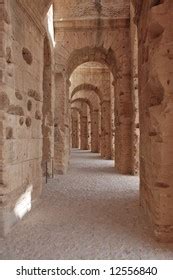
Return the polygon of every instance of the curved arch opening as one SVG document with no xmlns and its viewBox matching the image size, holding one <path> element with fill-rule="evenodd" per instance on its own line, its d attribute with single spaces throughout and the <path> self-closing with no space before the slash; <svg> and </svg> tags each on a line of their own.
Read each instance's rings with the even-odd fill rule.
<svg viewBox="0 0 173 280">
<path fill-rule="evenodd" d="M 72 65 L 70 71 L 74 71 L 70 75 L 69 79 L 70 81 L 70 91 L 69 95 L 71 100 L 77 97 L 79 98 L 82 97 L 90 100 L 90 104 L 91 109 L 89 114 L 91 126 L 90 134 L 91 142 L 91 151 L 100 152 L 102 158 L 109 159 L 114 159 L 114 149 L 115 139 L 114 141 L 115 123 L 114 106 L 115 102 L 114 98 L 115 94 L 115 83 L 113 83 L 115 74 L 115 63 L 113 67 L 107 65 L 111 55 L 109 54 L 104 60 L 103 52 L 100 52 L 100 57 L 95 58 L 87 57 L 92 60 L 87 62 L 85 58 L 81 56 L 85 54 L 81 51 L 78 57 L 78 61 L 74 64 L 71 62 L 68 63 Z M 114 69 L 114 77 L 111 70 L 109 69 Z M 80 65 L 77 65 L 81 62 L 84 62 Z M 92 140 L 94 137 L 96 141 Z"/>
</svg>

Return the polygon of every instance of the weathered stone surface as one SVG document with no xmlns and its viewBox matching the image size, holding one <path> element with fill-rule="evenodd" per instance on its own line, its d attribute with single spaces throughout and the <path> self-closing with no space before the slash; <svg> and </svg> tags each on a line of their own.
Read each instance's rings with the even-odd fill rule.
<svg viewBox="0 0 173 280">
<path fill-rule="evenodd" d="M 33 101 L 29 100 L 28 99 L 27 106 L 28 111 L 31 111 L 32 109 L 32 102 Z"/>
<path fill-rule="evenodd" d="M 152 222 L 154 227 L 154 232 L 158 240 L 165 241 L 169 241 L 173 240 L 173 208 L 172 204 L 173 198 L 172 184 L 173 180 L 172 172 L 173 162 L 173 151 L 172 147 L 173 131 L 171 121 L 173 115 L 172 104 L 172 100 L 171 96 L 173 91 L 173 85 L 171 82 L 173 74 L 172 70 L 172 64 L 170 54 L 172 53 L 173 33 L 170 23 L 173 15 L 173 2 L 168 0 L 163 1 L 143 1 L 143 5 L 140 10 L 140 17 L 138 17 L 138 39 L 139 53 L 139 99 L 140 131 L 140 195 L 142 205 Z"/>
<path fill-rule="evenodd" d="M 41 120 L 41 112 L 37 110 L 35 113 L 35 119 L 40 120 Z"/>
<path fill-rule="evenodd" d="M 22 107 L 18 105 L 10 105 L 7 111 L 7 113 L 14 115 L 23 116 L 24 116 L 24 111 Z"/>
<path fill-rule="evenodd" d="M 79 111 L 78 113 L 77 109 L 73 108 L 75 109 L 72 109 L 72 126 L 71 124 L 72 133 L 71 131 L 72 137 L 72 148 L 79 148 L 79 136 L 80 138 L 79 131 L 79 123 L 80 125 L 79 120 Z"/>
<path fill-rule="evenodd" d="M 33 60 L 31 52 L 26 48 L 23 48 L 22 52 L 23 58 L 27 64 L 31 65 Z"/>
<path fill-rule="evenodd" d="M 17 92 L 16 90 L 15 95 L 18 100 L 22 100 L 23 98 L 22 94 L 18 91 Z"/>
<path fill-rule="evenodd" d="M 11 127 L 7 127 L 6 130 L 6 139 L 12 139 L 13 137 L 13 129 Z"/>
<path fill-rule="evenodd" d="M 51 177 L 55 174 L 63 174 L 67 172 L 71 147 L 100 152 L 102 158 L 114 160 L 116 171 L 122 174 L 140 174 L 140 197 L 141 203 L 154 225 L 154 232 L 158 240 L 168 241 L 173 240 L 173 190 L 172 186 L 173 178 L 173 127 L 172 123 L 173 115 L 173 30 L 171 25 L 173 13 L 173 0 L 144 1 L 140 0 L 81 1 L 39 0 L 2 0 L 0 4 L 0 186 L 0 228 L 4 234 L 9 231 L 11 227 L 19 218 L 15 212 L 15 208 L 29 193 L 30 205 L 25 205 L 24 214 L 31 210 L 32 202 L 38 198 L 42 189 L 42 180 L 44 176 Z M 55 4 L 49 11 L 50 3 Z"/>
<path fill-rule="evenodd" d="M 30 89 L 29 88 L 28 95 L 28 96 L 33 98 L 37 101 L 40 101 L 40 96 L 38 92 L 34 90 Z"/>
<path fill-rule="evenodd" d="M 4 92 L 0 92 L 0 110 L 5 110 L 9 107 L 10 103 L 10 101 L 7 94 Z"/>
<path fill-rule="evenodd" d="M 6 49 L 6 62 L 8 63 L 12 63 L 12 58 L 11 49 L 12 48 L 8 47 Z"/>
<path fill-rule="evenodd" d="M 29 128 L 31 125 L 32 121 L 30 117 L 27 117 L 25 121 L 26 126 Z"/>
</svg>

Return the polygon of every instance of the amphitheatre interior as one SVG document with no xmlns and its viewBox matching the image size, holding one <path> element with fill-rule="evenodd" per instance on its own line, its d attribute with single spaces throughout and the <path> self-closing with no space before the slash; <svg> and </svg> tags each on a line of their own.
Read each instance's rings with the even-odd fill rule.
<svg viewBox="0 0 173 280">
<path fill-rule="evenodd" d="M 173 258 L 173 122 L 173 29 L 171 25 L 173 14 L 173 0 L 168 0 L 0 0 L 0 258 L 46 259 L 98 259 Z"/>
</svg>

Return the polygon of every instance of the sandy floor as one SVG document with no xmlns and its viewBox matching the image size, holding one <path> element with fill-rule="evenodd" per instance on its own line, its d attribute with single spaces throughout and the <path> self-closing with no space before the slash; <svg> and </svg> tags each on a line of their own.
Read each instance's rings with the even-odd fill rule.
<svg viewBox="0 0 173 280">
<path fill-rule="evenodd" d="M 83 151 L 74 150 L 71 159 L 71 166 L 67 175 L 58 177 L 50 181 L 45 188 L 39 205 L 20 223 L 15 228 L 5 239 L 0 239 L 0 259 L 173 259 L 173 244 L 160 244 L 154 241 L 151 231 L 139 206 L 138 191 L 138 178 L 131 176 L 124 176 L 116 174 L 113 167 L 113 161 L 109 161 L 101 160 L 98 155 Z"/>
</svg>

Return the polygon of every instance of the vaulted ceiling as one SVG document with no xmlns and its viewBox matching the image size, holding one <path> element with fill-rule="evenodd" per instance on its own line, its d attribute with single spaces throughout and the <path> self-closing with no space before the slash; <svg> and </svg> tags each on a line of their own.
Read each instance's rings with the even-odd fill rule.
<svg viewBox="0 0 173 280">
<path fill-rule="evenodd" d="M 46 14 L 50 6 L 53 2 L 53 0 L 37 0 L 39 1 L 33 0 L 16 0 L 19 2 L 23 5 L 25 5 L 25 7 L 29 7 L 34 11 L 38 12 L 41 16 L 42 17 L 44 17 Z"/>
<path fill-rule="evenodd" d="M 104 18 L 125 18 L 129 17 L 130 5 L 130 0 L 54 0 L 55 16 L 58 21 L 58 19 L 77 18 L 97 18 L 98 16 Z"/>
</svg>

